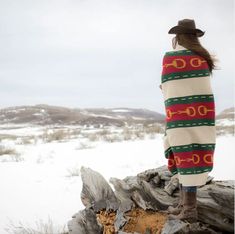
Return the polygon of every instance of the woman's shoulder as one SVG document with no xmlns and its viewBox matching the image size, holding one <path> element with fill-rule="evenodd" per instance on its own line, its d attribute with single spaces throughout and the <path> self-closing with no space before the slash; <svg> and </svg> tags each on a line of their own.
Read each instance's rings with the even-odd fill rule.
<svg viewBox="0 0 235 234">
<path fill-rule="evenodd" d="M 175 50 L 167 51 L 165 52 L 165 56 L 179 56 L 190 55 L 194 55 L 196 54 L 192 51 L 187 49 L 182 49 L 184 50 Z"/>
<path fill-rule="evenodd" d="M 178 44 L 177 42 L 176 45 L 174 49 L 170 50 L 165 52 L 165 56 L 178 56 L 191 55 L 195 55 L 195 53 L 189 49 L 183 46 Z"/>
</svg>

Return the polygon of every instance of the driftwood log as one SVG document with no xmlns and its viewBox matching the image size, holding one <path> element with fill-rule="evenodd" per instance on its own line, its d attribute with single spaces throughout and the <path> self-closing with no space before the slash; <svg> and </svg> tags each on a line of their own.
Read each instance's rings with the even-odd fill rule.
<svg viewBox="0 0 235 234">
<path fill-rule="evenodd" d="M 137 207 L 145 210 L 162 211 L 166 210 L 168 206 L 177 204 L 179 196 L 178 180 L 172 177 L 166 166 L 163 166 L 158 168 L 145 171 L 135 176 L 129 176 L 124 179 L 110 178 L 109 182 L 113 185 L 114 190 L 101 174 L 88 168 L 81 167 L 81 175 L 83 183 L 81 198 L 85 208 L 72 216 L 72 220 L 68 222 L 69 234 L 94 234 L 105 233 L 103 226 L 99 222 L 96 215 L 100 210 L 113 211 L 116 213 L 114 225 L 115 229 L 115 233 L 124 234 L 123 228 L 127 221 L 123 214 Z M 208 177 L 207 184 L 198 188 L 197 193 L 197 199 L 199 218 L 198 222 L 191 224 L 187 222 L 172 220 L 167 220 L 161 232 L 162 234 L 185 233 L 234 233 L 234 181 L 214 181 L 212 177 Z"/>
</svg>

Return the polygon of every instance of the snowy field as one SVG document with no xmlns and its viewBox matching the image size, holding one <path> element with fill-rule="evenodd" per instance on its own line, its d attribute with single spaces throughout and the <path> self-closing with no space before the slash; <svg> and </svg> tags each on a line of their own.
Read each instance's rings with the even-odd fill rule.
<svg viewBox="0 0 235 234">
<path fill-rule="evenodd" d="M 36 227 L 37 222 L 41 221 L 46 224 L 50 218 L 54 225 L 61 228 L 66 225 L 71 216 L 79 210 L 84 208 L 80 200 L 80 193 L 82 188 L 82 184 L 79 170 L 82 166 L 89 167 L 101 173 L 108 181 L 110 177 L 123 178 L 130 175 L 135 175 L 144 170 L 161 166 L 167 163 L 163 153 L 162 134 L 156 134 L 154 138 L 147 137 L 142 140 L 134 140 L 109 143 L 102 141 L 95 141 L 87 143 L 86 147 L 81 148 L 80 139 L 73 139 L 63 142 L 49 142 L 35 141 L 34 144 L 21 144 L 17 143 L 18 138 L 13 141 L 8 140 L 0 142 L 10 148 L 14 148 L 17 153 L 15 156 L 5 155 L 0 156 L 0 186 L 1 190 L 0 197 L 0 234 L 8 233 L 6 229 L 14 224 L 16 226 Z M 209 174 L 218 180 L 223 179 L 235 179 L 234 170 L 234 142 L 235 136 L 218 136 L 214 159 L 215 161 L 213 171 Z M 23 130 L 19 129 L 11 134 L 21 134 Z M 36 128 L 35 135 L 39 134 L 41 130 Z M 28 133 L 32 134 L 32 130 L 28 129 Z"/>
</svg>

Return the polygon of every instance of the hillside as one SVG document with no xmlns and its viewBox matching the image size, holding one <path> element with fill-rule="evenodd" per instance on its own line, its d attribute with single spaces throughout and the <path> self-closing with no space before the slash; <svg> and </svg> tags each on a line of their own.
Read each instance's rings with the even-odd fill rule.
<svg viewBox="0 0 235 234">
<path fill-rule="evenodd" d="M 22 106 L 5 108 L 0 110 L 0 124 L 10 123 L 19 124 L 36 124 L 40 125 L 55 124 L 82 125 L 90 125 L 97 126 L 95 125 L 116 126 L 124 126 L 128 123 L 140 123 L 147 122 L 151 123 L 156 122 L 164 122 L 164 115 L 157 112 L 152 111 L 145 109 L 121 108 L 90 108 L 78 109 L 62 107 L 58 106 L 42 105 L 36 105 L 34 106 Z"/>
<path fill-rule="evenodd" d="M 72 108 L 57 106 L 53 106 L 42 104 L 41 105 L 29 106 L 19 106 L 0 109 L 0 125 L 4 125 L 6 129 L 6 124 L 13 128 L 9 125 L 19 125 L 34 125 L 45 126 L 52 125 L 65 126 L 69 125 L 86 127 L 90 128 L 115 127 L 120 127 L 142 125 L 146 126 L 154 124 L 160 124 L 164 129 L 165 115 L 157 112 L 146 109 L 124 108 Z M 234 135 L 234 107 L 232 107 L 224 110 L 216 115 L 216 126 L 217 134 L 220 135 L 229 134 Z"/>
<path fill-rule="evenodd" d="M 234 115 L 235 117 L 235 108 L 233 107 L 229 108 L 228 108 L 219 113 L 216 117 L 216 126 L 217 134 L 220 135 L 229 134 L 234 135 L 235 130 L 234 125 L 235 127 Z"/>
</svg>

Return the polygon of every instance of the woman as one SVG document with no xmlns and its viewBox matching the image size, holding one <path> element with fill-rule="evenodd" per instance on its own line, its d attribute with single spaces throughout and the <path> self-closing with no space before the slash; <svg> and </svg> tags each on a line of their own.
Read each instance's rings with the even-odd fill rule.
<svg viewBox="0 0 235 234">
<path fill-rule="evenodd" d="M 172 172 L 173 176 L 178 177 L 180 185 L 180 199 L 177 207 L 168 207 L 169 219 L 178 219 L 192 221 L 196 221 L 198 216 L 197 211 L 196 197 L 197 187 L 206 184 L 208 173 L 213 169 L 213 158 L 216 142 L 215 117 L 215 108 L 214 97 L 211 86 L 210 80 L 212 72 L 215 67 L 214 60 L 205 48 L 200 43 L 198 38 L 204 35 L 204 32 L 196 28 L 194 20 L 188 19 L 178 21 L 178 25 L 169 30 L 168 34 L 176 34 L 172 41 L 173 51 L 166 52 L 163 61 L 163 67 L 160 87 L 163 94 L 166 113 L 166 123 L 164 139 L 164 144 L 165 156 L 168 160 L 168 169 Z"/>
</svg>

